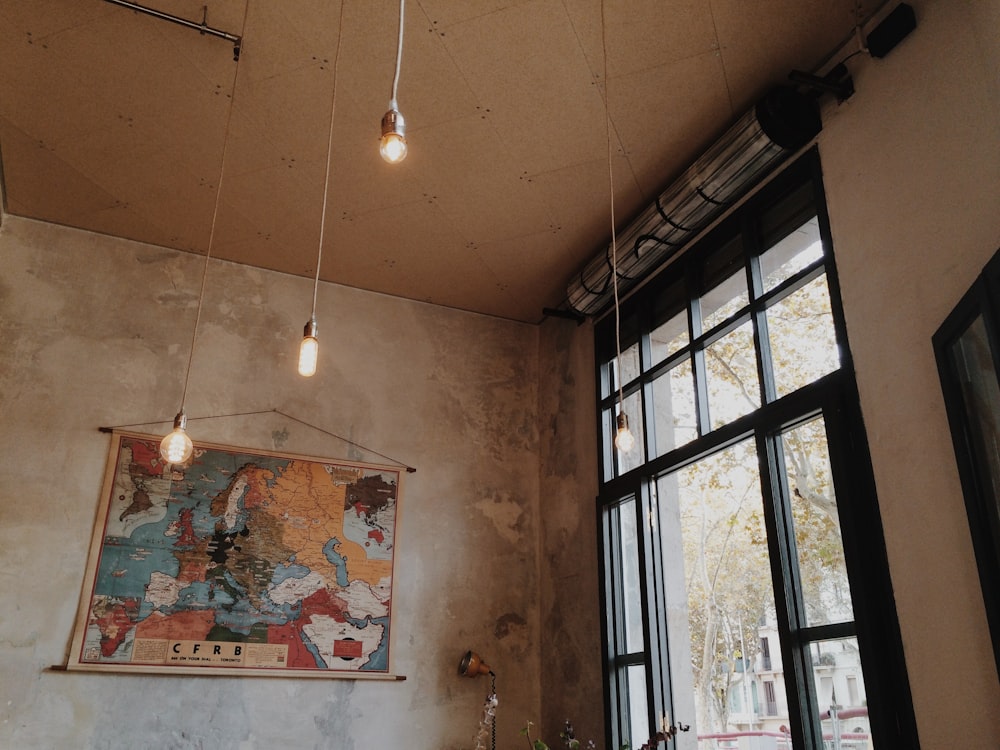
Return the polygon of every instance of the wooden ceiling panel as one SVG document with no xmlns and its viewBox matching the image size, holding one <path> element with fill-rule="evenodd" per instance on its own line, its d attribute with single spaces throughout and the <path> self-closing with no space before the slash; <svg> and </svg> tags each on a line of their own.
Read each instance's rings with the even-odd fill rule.
<svg viewBox="0 0 1000 750">
<path fill-rule="evenodd" d="M 43 44 L 51 37 L 78 26 L 107 23 L 105 17 L 117 12 L 113 6 L 92 0 L 81 2 L 77 0 L 50 0 L 46 2 L 35 2 L 27 0 L 11 0 L 0 5 L 0 19 L 7 31 L 18 37 L 29 38 L 36 43 Z"/>
<path fill-rule="evenodd" d="M 536 185 L 559 232 L 559 245 L 576 249 L 589 248 L 595 253 L 610 240 L 611 209 L 608 164 L 606 158 L 533 176 L 531 181 Z M 641 203 L 642 197 L 632 175 L 631 166 L 619 151 L 613 159 L 616 219 L 620 228 L 628 218 L 633 207 Z"/>
<path fill-rule="evenodd" d="M 810 71 L 827 57 L 837 46 L 848 38 L 857 22 L 855 12 L 857 3 L 844 0 L 765 0 L 756 4 L 753 14 L 747 12 L 745 3 L 740 0 L 713 1 L 722 57 L 735 106 L 739 111 L 747 108 L 771 85 L 787 81 L 787 75 L 793 69 Z"/>
<path fill-rule="evenodd" d="M 331 239 L 332 249 L 324 255 L 323 276 L 339 283 L 365 288 L 367 281 L 378 279 L 374 290 L 401 296 L 413 296 L 404 290 L 417 286 L 423 290 L 421 301 L 469 309 L 468 305 L 478 296 L 496 294 L 496 282 L 476 254 L 463 246 L 446 218 L 434 205 L 416 203 L 340 221 L 333 228 Z"/>
<path fill-rule="evenodd" d="M 524 4 L 526 0 L 465 0 L 460 3 L 456 3 L 452 0 L 420 0 L 421 7 L 437 32 L 446 34 L 455 25 Z"/>
<path fill-rule="evenodd" d="M 269 224 L 275 217 L 244 217 L 231 206 L 222 205 L 216 233 L 221 238 L 213 247 L 213 256 L 223 259 L 268 269 L 314 277 L 318 247 L 318 225 L 300 222 L 290 222 L 279 227 Z"/>
<path fill-rule="evenodd" d="M 425 131 L 422 143 L 428 157 L 419 176 L 425 193 L 456 226 L 463 226 L 462 237 L 473 246 L 493 240 L 554 229 L 554 225 L 537 190 L 533 187 L 527 174 L 515 172 L 510 166 L 515 162 L 486 119 L 470 118 L 438 126 Z M 479 169 L 455 170 L 454 163 L 485 166 Z"/>
<path fill-rule="evenodd" d="M 288 168 L 321 162 L 325 158 L 327 149 L 332 85 L 332 74 L 327 64 L 313 64 L 239 89 L 237 96 L 241 120 L 246 120 L 250 128 L 261 134 L 265 134 Z"/>
<path fill-rule="evenodd" d="M 469 80 L 486 119 L 497 131 L 514 161 L 526 174 L 534 174 L 590 160 L 604 149 L 603 105 L 569 18 L 561 2 L 550 1 L 524 4 L 458 25 L 448 32 L 445 43 Z"/>
<path fill-rule="evenodd" d="M 305 223 L 319 228 L 323 175 L 317 166 L 286 166 L 280 165 L 244 174 L 228 175 L 224 177 L 224 190 L 228 201 L 241 215 L 255 217 L 254 224 L 260 226 L 267 220 L 271 233 L 278 234 L 288 225 Z M 260 203 L 262 197 L 266 199 L 264 204 Z"/>
<path fill-rule="evenodd" d="M 699 57 L 693 57 L 609 81 L 613 124 L 624 145 L 633 176 L 645 197 L 637 204 L 633 202 L 624 206 L 627 214 L 634 214 L 655 197 L 669 180 L 677 176 L 692 161 L 691 153 L 696 156 L 735 119 L 726 93 L 725 78 L 718 54 L 713 52 Z M 669 138 L 671 147 L 665 150 L 662 143 Z M 656 116 L 643 116 L 643 113 L 656 113 Z"/>
<path fill-rule="evenodd" d="M 541 320 L 543 307 L 550 306 L 554 307 L 565 298 L 569 275 L 564 272 L 568 261 L 573 261 L 572 257 L 566 258 L 565 246 L 557 240 L 557 233 L 549 231 L 489 243 L 475 251 L 497 280 L 498 290 L 506 301 L 507 316 L 533 322 Z M 547 304 L 539 305 L 537 300 L 549 300 Z"/>
<path fill-rule="evenodd" d="M 606 43 L 608 78 L 613 79 L 704 54 L 718 48 L 712 12 L 713 5 L 699 0 L 671 0 L 670 4 L 659 0 L 633 0 L 607 4 L 605 30 L 602 36 L 601 0 L 588 0 L 584 2 L 567 3 L 566 8 L 595 77 L 604 78 L 604 47 Z"/>
<path fill-rule="evenodd" d="M 378 126 L 390 100 L 397 43 L 398 3 L 345 0 L 322 277 L 352 286 L 533 322 L 542 307 L 560 303 L 568 280 L 608 241 L 609 208 L 600 0 L 414 0 L 408 4 L 398 94 L 411 151 L 404 163 L 390 167 L 377 156 Z M 239 66 L 233 60 L 233 43 L 99 0 L 3 0 L 0 9 L 0 145 L 7 211 L 194 252 L 205 252 L 223 156 L 225 163 L 213 255 L 308 277 L 315 271 L 340 4 L 326 0 L 143 0 L 149 7 L 199 23 L 237 35 L 245 33 Z M 605 0 L 618 228 L 703 151 L 761 92 L 796 68 L 809 70 L 853 29 L 855 0 L 762 0 L 751 5 L 734 0 Z"/>
<path fill-rule="evenodd" d="M 3 145 L 3 161 L 5 192 L 8 200 L 22 207 L 28 216 L 61 224 L 89 228 L 84 222 L 84 217 L 96 211 L 115 206 L 116 199 L 87 176 L 66 163 L 50 148 L 45 146 L 0 115 L 0 138 Z M 50 200 L 54 184 L 59 186 L 59 201 Z"/>
</svg>

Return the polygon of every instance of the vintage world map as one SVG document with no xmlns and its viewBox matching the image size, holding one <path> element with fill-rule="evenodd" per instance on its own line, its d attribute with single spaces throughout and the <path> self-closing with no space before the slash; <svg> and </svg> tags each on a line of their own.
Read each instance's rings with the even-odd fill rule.
<svg viewBox="0 0 1000 750">
<path fill-rule="evenodd" d="M 388 673 L 393 560 L 400 471 L 390 468 L 261 453 L 219 446 L 198 446 L 188 467 L 166 466 L 159 455 L 158 437 L 115 433 L 69 667 L 183 671 L 291 673 L 304 671 L 312 676 L 345 672 Z"/>
</svg>

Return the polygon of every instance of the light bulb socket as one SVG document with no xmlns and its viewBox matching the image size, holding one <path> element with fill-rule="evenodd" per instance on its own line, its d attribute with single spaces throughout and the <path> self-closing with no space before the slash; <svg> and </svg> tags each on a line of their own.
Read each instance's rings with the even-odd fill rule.
<svg viewBox="0 0 1000 750">
<path fill-rule="evenodd" d="M 175 417 L 173 424 L 174 430 L 186 430 L 187 416 L 182 409 Z"/>
<path fill-rule="evenodd" d="M 305 324 L 303 336 L 305 338 L 316 338 L 318 327 L 316 318 L 314 316 Z"/>
<path fill-rule="evenodd" d="M 405 120 L 399 111 L 393 106 L 384 115 L 381 122 L 381 133 L 383 138 L 388 135 L 394 134 L 405 140 Z"/>
<path fill-rule="evenodd" d="M 623 412 L 620 412 L 617 416 L 617 428 L 619 431 L 624 430 L 628 430 L 629 428 L 627 415 Z"/>
</svg>

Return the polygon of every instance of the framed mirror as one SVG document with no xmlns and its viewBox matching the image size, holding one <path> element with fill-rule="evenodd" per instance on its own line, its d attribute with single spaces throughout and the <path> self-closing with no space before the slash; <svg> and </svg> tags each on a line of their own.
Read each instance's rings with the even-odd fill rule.
<svg viewBox="0 0 1000 750">
<path fill-rule="evenodd" d="M 933 342 L 964 495 L 998 672 L 1000 676 L 1000 522 L 1000 369 L 1000 252 L 998 252 L 933 337 Z"/>
</svg>

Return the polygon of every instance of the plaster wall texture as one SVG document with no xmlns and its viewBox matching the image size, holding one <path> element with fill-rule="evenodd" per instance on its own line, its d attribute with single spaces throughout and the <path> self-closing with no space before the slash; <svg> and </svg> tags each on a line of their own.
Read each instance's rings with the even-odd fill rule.
<svg viewBox="0 0 1000 750">
<path fill-rule="evenodd" d="M 539 552 L 541 607 L 541 648 L 540 681 L 543 699 L 540 730 L 549 743 L 556 742 L 565 720 L 570 719 L 580 740 L 594 739 L 602 748 L 604 731 L 601 619 L 599 595 L 596 495 L 597 491 L 597 442 L 596 391 L 592 325 L 550 320 L 540 328 L 539 420 L 541 531 Z"/>
<path fill-rule="evenodd" d="M 849 62 L 858 92 L 844 104 L 827 107 L 819 144 L 842 295 L 870 446 L 920 740 L 922 748 L 994 748 L 1000 737 L 1000 692 L 963 499 L 930 338 L 1000 245 L 1000 3 L 994 0 L 913 3 L 919 27 L 882 61 L 860 56 Z"/>
<path fill-rule="evenodd" d="M 503 704 L 498 719 L 498 747 L 513 746 L 525 719 L 540 716 L 540 624 L 538 358 L 539 328 L 325 284 L 319 294 L 321 351 L 318 375 L 308 381 L 295 374 L 295 359 L 312 292 L 311 281 L 212 260 L 187 399 L 190 433 L 197 439 L 321 456 L 385 462 L 359 444 L 418 469 L 403 480 L 395 574 L 391 670 L 408 678 L 401 682 L 299 679 L 124 676 L 50 671 L 66 661 L 109 442 L 96 427 L 171 419 L 179 406 L 204 258 L 5 215 L 0 231 L 0 644 L 0 748 L 360 748 L 398 746 L 441 749 L 471 748 L 489 681 L 459 678 L 457 662 L 469 647 L 481 651 L 496 670 Z M 348 439 L 342 441 L 276 413 L 217 419 L 195 418 L 274 409 Z M 170 427 L 164 423 L 139 428 L 159 435 Z M 550 405 L 547 419 L 560 421 L 559 405 Z M 578 470 L 593 477 L 593 455 Z"/>
</svg>

